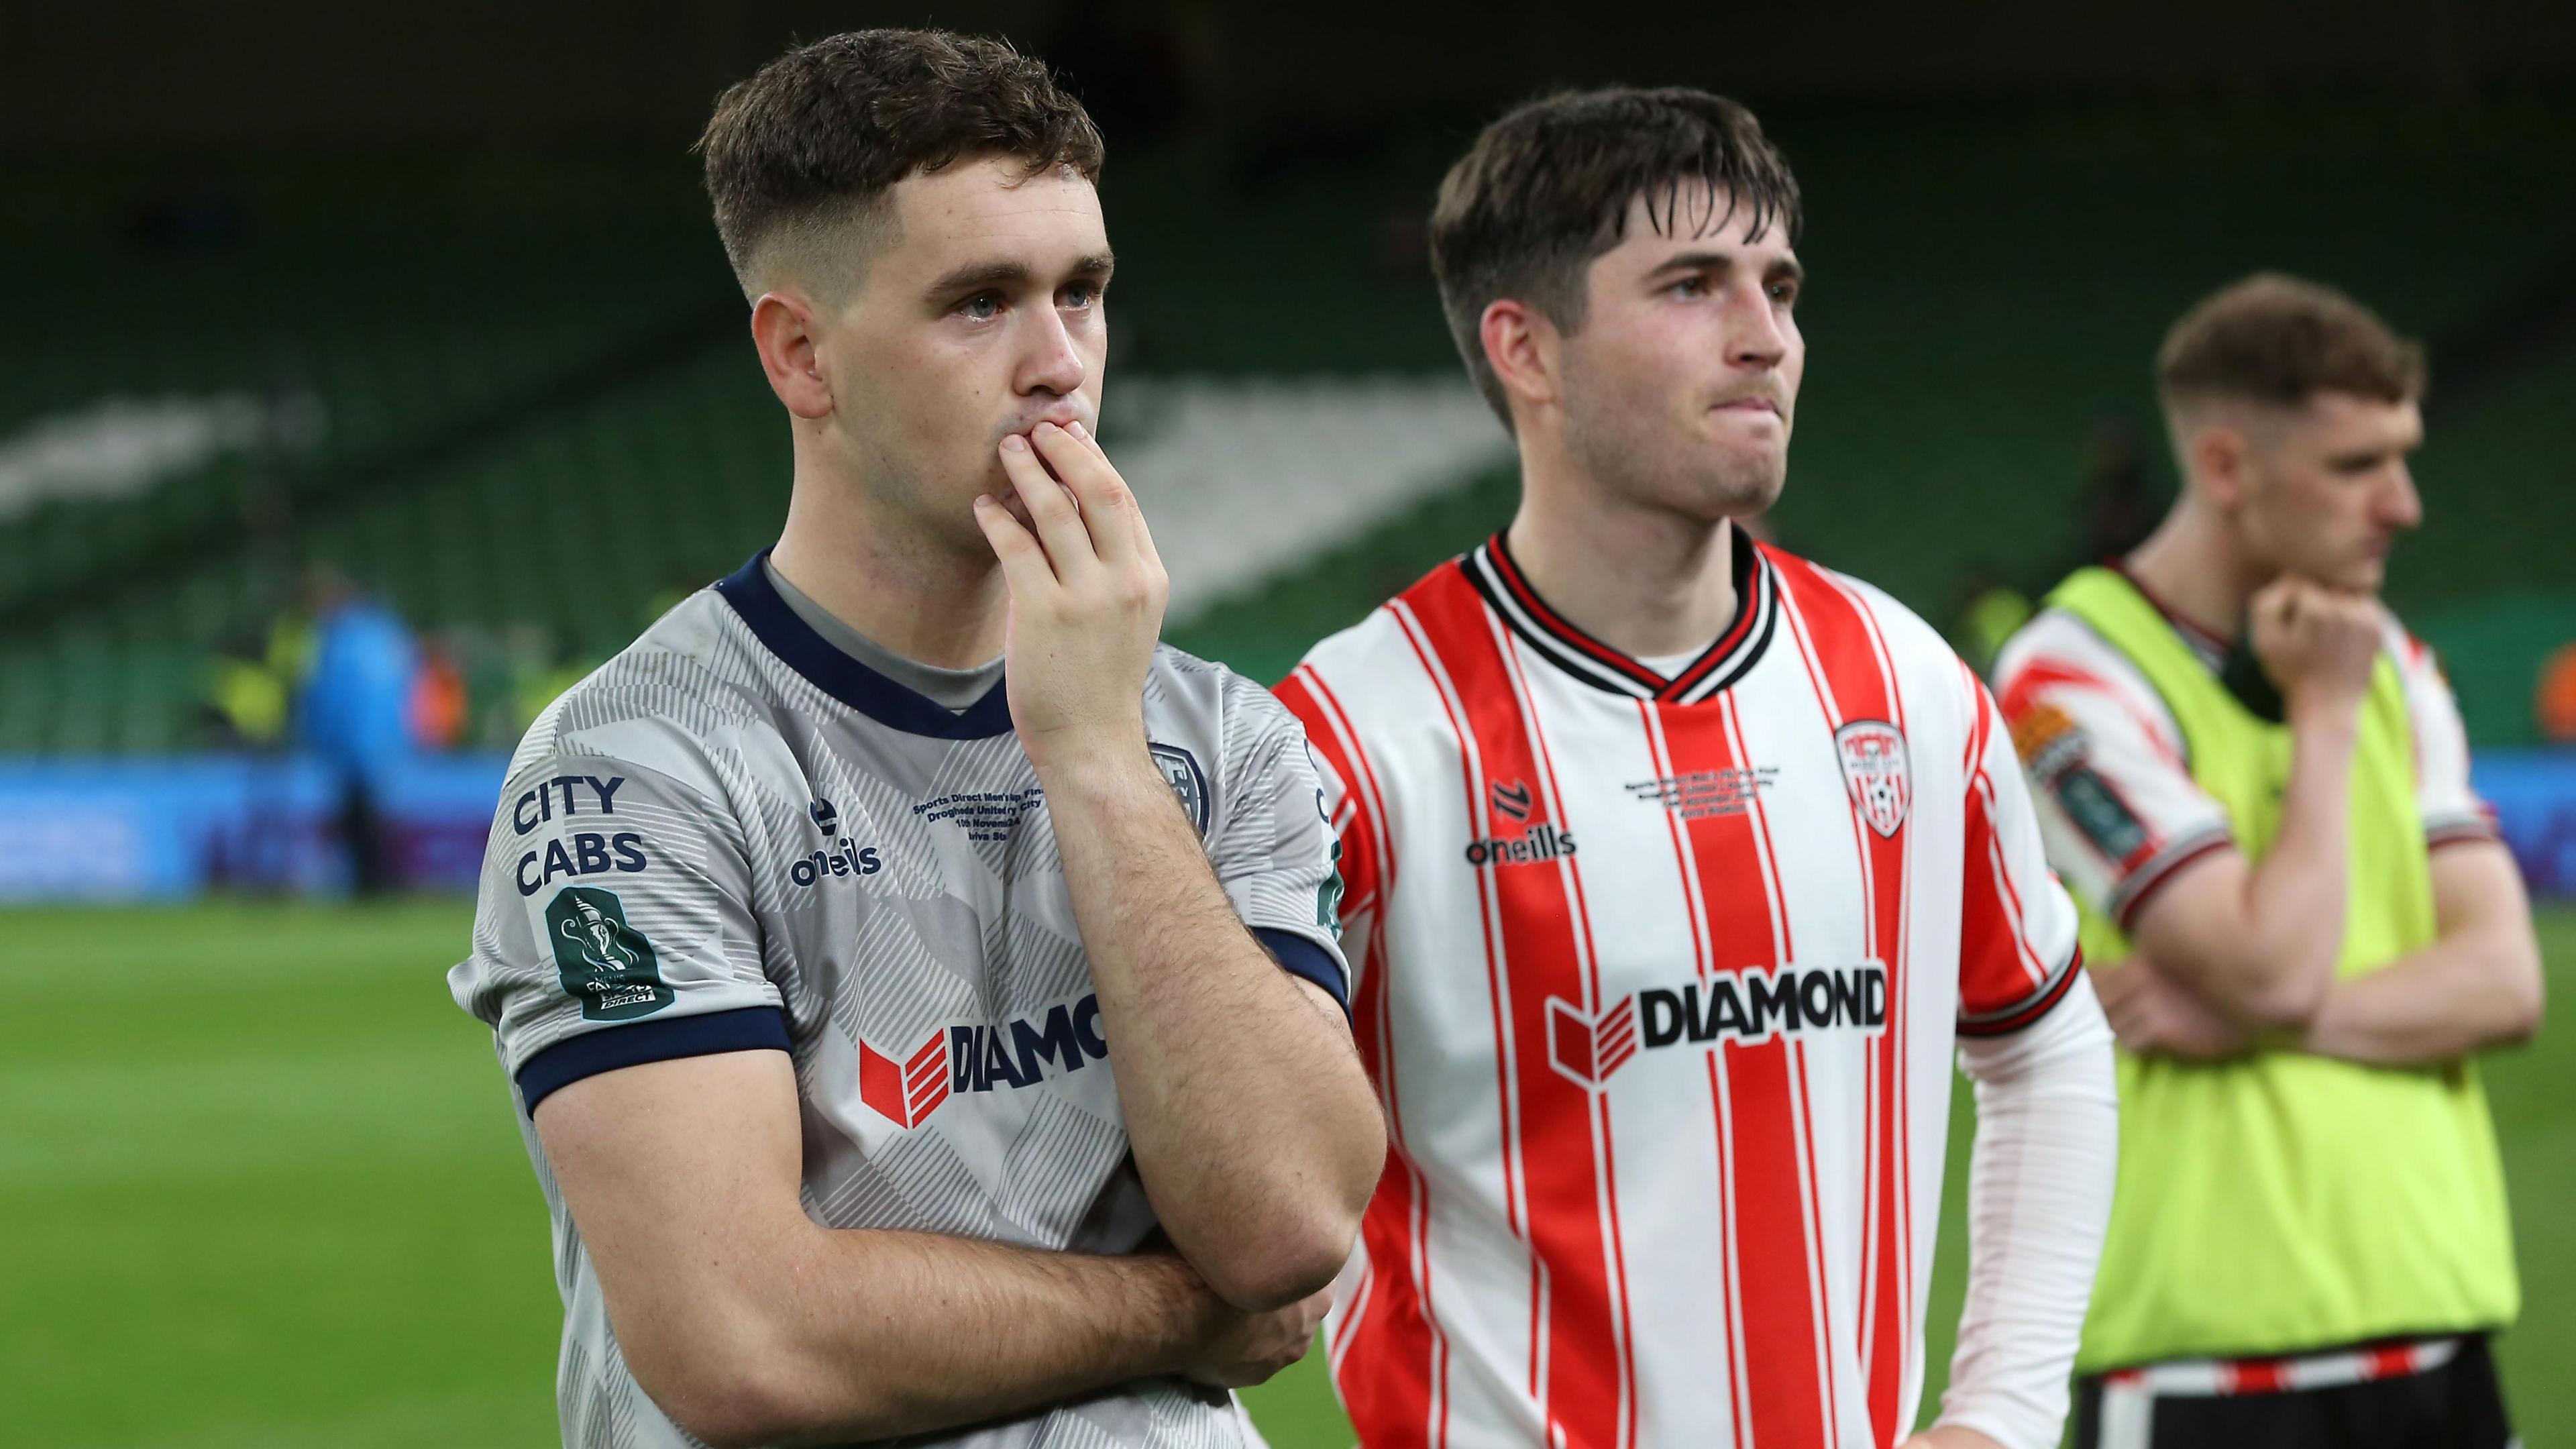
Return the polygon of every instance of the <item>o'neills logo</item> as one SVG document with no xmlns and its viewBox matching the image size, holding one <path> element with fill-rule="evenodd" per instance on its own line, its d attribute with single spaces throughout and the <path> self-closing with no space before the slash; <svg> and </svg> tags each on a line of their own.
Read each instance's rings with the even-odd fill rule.
<svg viewBox="0 0 2576 1449">
<path fill-rule="evenodd" d="M 1639 1053 L 1684 1043 L 1703 1045 L 1723 1039 L 1748 1046 L 1779 1037 L 1853 1028 L 1873 1035 L 1885 1028 L 1887 1013 L 1886 971 L 1878 961 L 1839 968 L 1753 968 L 1672 988 L 1652 988 L 1616 1000 L 1591 1019 L 1561 998 L 1548 998 L 1550 1061 L 1556 1070 L 1584 1086 L 1598 1088 Z"/>
<path fill-rule="evenodd" d="M 1543 822 L 1532 826 L 1517 836 L 1472 840 L 1465 848 L 1465 859 L 1470 866 L 1506 865 L 1550 861 L 1576 854 L 1576 843 L 1573 836 L 1551 824 Z"/>
</svg>

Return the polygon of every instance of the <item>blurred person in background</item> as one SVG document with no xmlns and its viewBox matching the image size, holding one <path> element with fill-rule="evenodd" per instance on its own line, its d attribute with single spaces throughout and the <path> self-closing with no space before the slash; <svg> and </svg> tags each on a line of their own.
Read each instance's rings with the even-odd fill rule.
<svg viewBox="0 0 2576 1449">
<path fill-rule="evenodd" d="M 2075 1347 L 2111 1195 L 2117 1128 L 2109 1033 L 2080 968 L 2075 909 L 2049 875 L 2022 778 L 1991 697 L 1929 626 L 1879 591 L 1758 541 L 1748 526 L 1781 491 L 1804 361 L 1797 182 L 1748 110 L 1705 92 L 1675 88 L 1554 95 L 1491 124 L 1441 185 L 1430 238 L 1443 303 L 1466 366 L 1518 447 L 1522 501 L 1510 527 L 1315 649 L 1279 691 L 1308 723 L 1342 845 L 1342 922 L 1393 1148 L 1330 1330 L 1337 1383 L 1364 1445 L 1517 1444 L 1583 1449 L 1741 1444 L 2046 1449 L 2060 1441 Z M 1939 1422 L 1910 1437 L 1924 1382 L 1924 1331 L 1956 1050 L 1976 1089 L 1966 1306 Z"/>
<path fill-rule="evenodd" d="M 2511 1323 L 2519 1304 L 2503 1176 L 2474 1055 L 2530 1036 L 2541 1018 L 2541 967 L 2522 880 L 2470 785 L 2464 725 L 2434 658 L 2378 600 L 2389 550 L 2422 516 L 2407 458 L 2421 441 L 2421 351 L 2339 292 L 2263 274 L 2220 290 L 2179 320 L 2157 359 L 2158 388 L 2185 486 L 2159 528 L 2124 559 L 2073 574 L 2004 653 L 1997 679 L 2016 743 L 2037 786 L 2051 859 L 2083 907 L 2085 950 L 2120 1042 L 2120 1189 L 2082 1351 L 2078 1443 L 2090 1449 L 2343 1445 L 2498 1449 L 2513 1441 L 2485 1336 Z"/>
<path fill-rule="evenodd" d="M 361 591 L 338 569 L 325 563 L 309 570 L 305 585 L 306 614 L 311 621 L 311 664 L 302 684 L 297 717 L 301 741 L 329 767 L 338 801 L 338 830 L 349 857 L 351 888 L 360 896 L 379 895 L 392 884 L 384 806 L 392 774 L 414 754 L 413 707 L 420 658 L 410 630 L 390 607 Z"/>
<path fill-rule="evenodd" d="M 241 637 L 212 651 L 206 662 L 203 683 L 203 717 L 211 725 L 212 743 L 220 749 L 262 751 L 275 750 L 283 741 L 293 713 L 295 683 L 303 672 L 276 663 L 274 650 L 262 649 L 257 638 Z"/>
<path fill-rule="evenodd" d="M 1349 1033 L 1330 837 L 1301 730 L 1258 685 L 1156 643 L 1168 583 L 1132 496 L 1093 439 L 1109 340 L 1102 300 L 1113 266 L 1097 190 L 1101 136 L 1043 65 L 994 40 L 876 29 L 799 46 L 724 93 L 701 143 L 719 233 L 747 299 L 757 359 L 789 417 L 795 472 L 779 543 L 682 601 L 545 711 L 518 750 L 491 833 L 470 958 L 450 973 L 454 1000 L 491 1028 L 555 1228 L 565 1318 L 557 1384 L 564 1442 L 582 1448 L 894 1439 L 917 1445 L 1257 1446 L 1231 1386 L 1261 1381 L 1305 1351 L 1384 1155 L 1384 1135 Z"/>
<path fill-rule="evenodd" d="M 468 681 L 455 644 L 446 639 L 434 637 L 421 640 L 418 665 L 408 703 L 407 719 L 414 742 L 421 750 L 436 752 L 455 748 L 463 739 L 470 715 Z"/>
<path fill-rule="evenodd" d="M 2535 720 L 2542 738 L 2554 744 L 2576 744 L 2576 643 L 2570 643 L 2555 650 L 2544 660 L 2539 673 L 2534 703 Z"/>
<path fill-rule="evenodd" d="M 284 599 L 261 625 L 242 628 L 210 652 L 205 671 L 203 705 L 218 748 L 270 751 L 285 745 L 303 689 L 310 677 L 315 643 L 313 621 L 308 611 L 313 592 L 309 579 L 290 578 L 276 590 Z"/>
</svg>

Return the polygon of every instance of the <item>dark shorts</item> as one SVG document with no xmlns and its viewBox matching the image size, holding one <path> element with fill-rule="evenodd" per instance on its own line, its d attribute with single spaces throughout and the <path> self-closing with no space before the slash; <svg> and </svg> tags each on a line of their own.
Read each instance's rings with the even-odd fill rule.
<svg viewBox="0 0 2576 1449">
<path fill-rule="evenodd" d="M 2487 1338 L 2477 1334 L 2303 1355 L 2288 1359 L 2168 1364 L 2078 1379 L 2074 1444 L 2079 1449 L 2449 1449 L 2510 1449 L 2514 1444 Z"/>
</svg>

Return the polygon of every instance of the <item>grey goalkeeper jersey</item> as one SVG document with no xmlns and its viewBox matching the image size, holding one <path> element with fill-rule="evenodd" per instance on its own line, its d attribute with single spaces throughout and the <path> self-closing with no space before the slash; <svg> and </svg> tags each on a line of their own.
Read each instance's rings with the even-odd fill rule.
<svg viewBox="0 0 2576 1449">
<path fill-rule="evenodd" d="M 488 843 L 471 953 L 448 977 L 458 1005 L 488 1024 L 519 1099 L 522 1134 L 549 1205 L 565 1322 L 557 1376 L 562 1437 L 571 1449 L 657 1449 L 695 1443 L 653 1405 L 624 1365 L 598 1286 L 528 1116 L 549 1092 L 594 1073 L 681 1056 L 771 1047 L 792 1055 L 803 1118 L 803 1206 L 823 1226 L 934 1231 L 1049 1249 L 1123 1254 L 1157 1227 L 1132 1163 L 1090 975 L 1042 790 L 1009 722 L 1004 685 L 960 713 L 908 691 L 831 645 L 785 604 L 758 560 L 680 605 L 544 713 L 516 752 Z M 1346 968 L 1335 939 L 1333 842 L 1300 726 L 1266 691 L 1216 665 L 1159 648 L 1143 696 L 1151 749 L 1239 914 L 1286 968 L 1347 999 Z M 982 1446 L 1228 1446 L 1259 1443 L 1234 1401 L 1175 1382 L 1154 1382 L 929 1442 Z"/>
</svg>

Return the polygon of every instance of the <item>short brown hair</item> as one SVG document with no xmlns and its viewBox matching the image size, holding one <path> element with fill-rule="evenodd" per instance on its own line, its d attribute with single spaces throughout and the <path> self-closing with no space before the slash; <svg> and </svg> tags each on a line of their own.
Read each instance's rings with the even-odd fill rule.
<svg viewBox="0 0 2576 1449">
<path fill-rule="evenodd" d="M 935 30 L 877 29 L 842 33 L 792 49 L 723 92 L 696 147 L 705 157 L 705 180 L 723 247 L 748 292 L 763 249 L 784 233 L 859 219 L 881 205 L 889 188 L 917 172 L 935 171 L 966 157 L 1005 156 L 1022 162 L 1031 176 L 1065 166 L 1096 183 L 1104 157 L 1103 139 L 1078 100 L 1060 87 L 1047 66 L 1000 41 Z"/>
<path fill-rule="evenodd" d="M 2235 282 L 2198 303 L 2175 324 L 2159 352 L 2156 369 L 2159 393 L 2168 410 L 2202 401 L 2234 400 L 2296 406 L 2323 392 L 2344 392 L 2395 404 L 2420 399 L 2427 380 L 2421 345 L 2398 336 L 2370 310 L 2334 288 L 2268 271 Z"/>
<path fill-rule="evenodd" d="M 1705 184 L 1712 207 L 1723 194 L 1726 211 L 1689 219 L 1694 227 L 1720 225 L 1745 206 L 1754 236 L 1776 222 L 1795 240 L 1803 221 L 1797 182 L 1749 109 L 1696 88 L 1616 88 L 1552 94 L 1523 104 L 1489 125 L 1448 173 L 1438 192 L 1430 229 L 1432 265 L 1450 327 L 1471 375 L 1499 416 L 1511 424 L 1504 394 L 1482 350 L 1479 324 L 1488 305 L 1504 296 L 1526 301 L 1567 332 L 1579 330 L 1584 317 L 1584 276 L 1591 262 L 1621 242 L 1631 204 L 1644 197 L 1660 234 L 1677 226 L 1685 188 Z"/>
</svg>

